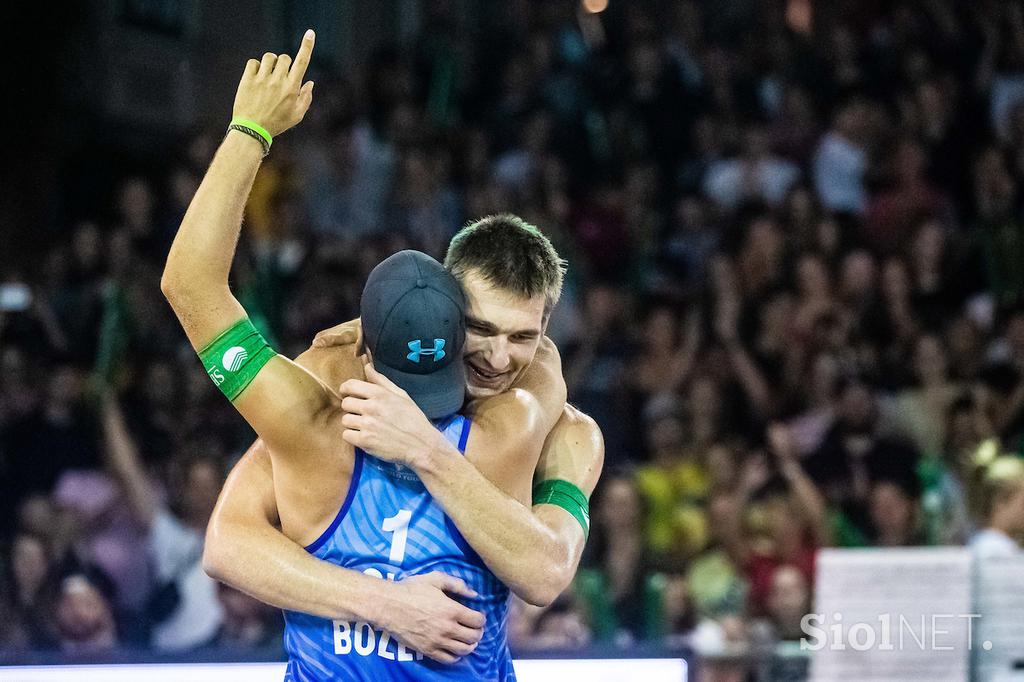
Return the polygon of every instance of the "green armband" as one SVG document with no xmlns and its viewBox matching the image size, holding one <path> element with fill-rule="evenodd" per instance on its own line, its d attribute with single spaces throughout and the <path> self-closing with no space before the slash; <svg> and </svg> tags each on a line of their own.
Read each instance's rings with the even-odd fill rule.
<svg viewBox="0 0 1024 682">
<path fill-rule="evenodd" d="M 208 375 L 216 386 L 232 401 L 248 386 L 259 372 L 276 354 L 246 316 L 218 336 L 198 353 Z"/>
<path fill-rule="evenodd" d="M 575 485 L 567 481 L 559 479 L 544 480 L 535 486 L 533 492 L 533 505 L 550 504 L 563 508 L 573 516 L 580 524 L 584 530 L 585 538 L 589 536 L 590 523 L 589 504 L 587 496 Z"/>
<path fill-rule="evenodd" d="M 258 141 L 263 148 L 264 153 L 264 157 L 269 153 L 273 139 L 270 133 L 263 126 L 252 120 L 239 117 L 233 117 L 229 125 L 229 130 L 236 130 L 252 137 Z"/>
</svg>

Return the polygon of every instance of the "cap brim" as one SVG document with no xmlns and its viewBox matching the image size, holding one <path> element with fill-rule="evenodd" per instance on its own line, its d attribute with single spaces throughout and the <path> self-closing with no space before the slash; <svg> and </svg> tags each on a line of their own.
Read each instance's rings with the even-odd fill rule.
<svg viewBox="0 0 1024 682">
<path fill-rule="evenodd" d="M 406 391 L 415 403 L 429 419 L 438 419 L 455 413 L 462 407 L 465 395 L 466 383 L 464 364 L 460 358 L 450 363 L 442 369 L 426 374 L 413 374 L 400 371 L 380 363 L 375 357 L 373 361 L 375 369 Z"/>
</svg>

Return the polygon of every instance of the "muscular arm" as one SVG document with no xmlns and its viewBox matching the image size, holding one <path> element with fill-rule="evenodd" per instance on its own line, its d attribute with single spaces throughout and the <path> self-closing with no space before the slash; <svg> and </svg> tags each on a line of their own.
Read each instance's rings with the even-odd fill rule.
<svg viewBox="0 0 1024 682">
<path fill-rule="evenodd" d="M 460 528 L 460 519 L 470 523 L 482 509 L 490 508 L 485 496 L 493 497 L 499 489 L 525 506 L 529 506 L 535 469 L 547 437 L 562 416 L 566 398 L 566 388 L 561 371 L 561 360 L 554 343 L 544 337 L 533 360 L 509 391 L 471 404 L 472 426 L 464 458 L 452 447 L 431 454 L 441 456 L 435 461 L 424 463 L 459 468 L 467 462 L 474 466 L 463 469 L 468 487 L 464 487 L 448 479 L 435 478 L 425 483 Z"/>
<path fill-rule="evenodd" d="M 444 490 L 448 496 L 442 503 L 467 541 L 497 576 L 524 601 L 539 606 L 547 606 L 562 593 L 573 578 L 584 546 L 585 536 L 580 523 L 567 511 L 557 506 L 545 504 L 528 508 L 488 483 L 474 467 L 463 459 L 445 458 L 434 465 L 421 468 L 421 476 L 433 493 L 434 489 Z M 570 406 L 565 406 L 561 417 L 546 439 L 536 473 L 536 481 L 562 479 L 576 485 L 589 497 L 595 487 L 603 464 L 604 446 L 600 431 L 592 419 Z M 473 490 L 473 496 L 458 493 Z"/>
<path fill-rule="evenodd" d="M 279 530 L 274 475 L 270 454 L 264 443 L 258 439 L 233 469 L 221 492 L 207 530 L 203 561 L 207 574 L 274 606 L 333 619 L 365 621 L 392 633 L 400 642 L 445 664 L 472 651 L 465 628 L 481 629 L 483 625 L 482 615 L 459 604 L 445 594 L 473 596 L 462 580 L 435 572 L 398 582 L 388 582 L 317 559 Z M 324 379 L 337 380 L 361 371 L 363 365 L 351 348 L 309 351 L 296 358 L 296 363 Z"/>
<path fill-rule="evenodd" d="M 374 384 L 342 385 L 345 410 L 362 414 L 356 420 L 346 416 L 351 429 L 344 436 L 371 453 L 412 466 L 469 543 L 498 577 L 526 602 L 543 605 L 551 602 L 570 582 L 582 545 L 583 531 L 568 513 L 544 504 L 538 516 L 529 507 L 531 485 L 542 447 L 546 470 L 564 472 L 564 477 L 589 493 L 594 484 L 585 472 L 599 472 L 604 448 L 596 424 L 575 410 L 566 410 L 558 356 L 552 343 L 546 340 L 537 357 L 512 390 L 477 403 L 473 409 L 473 422 L 465 457 L 436 431 L 402 391 L 368 368 L 367 375 Z M 549 414 L 553 410 L 558 424 L 549 432 Z M 577 530 L 564 523 L 563 516 L 571 519 Z"/>
<path fill-rule="evenodd" d="M 208 525 L 203 560 L 205 569 L 208 574 L 273 606 L 330 618 L 359 619 L 377 624 L 377 616 L 369 610 L 380 595 L 376 594 L 377 582 L 365 575 L 318 560 L 281 532 L 271 454 L 262 440 L 257 440 L 233 468 L 223 487 Z M 326 379 L 352 376 L 353 365 L 361 365 L 350 347 L 329 352 L 309 350 L 295 359 L 296 364 Z"/>
<path fill-rule="evenodd" d="M 603 465 L 604 447 L 600 431 L 592 419 L 565 404 L 565 385 L 561 375 L 561 361 L 553 344 L 545 337 L 532 364 L 509 393 L 484 400 L 474 407 L 473 426 L 464 458 L 450 448 L 429 450 L 417 470 L 434 497 L 439 501 L 467 541 L 493 572 L 523 600 L 540 607 L 551 603 L 572 581 L 584 544 L 584 532 L 578 521 L 562 508 L 551 505 L 528 506 L 531 483 L 558 478 L 574 484 L 590 496 Z M 535 440 L 529 435 L 530 427 L 545 434 L 538 461 L 531 458 Z M 552 429 L 549 419 L 553 412 L 557 419 Z M 523 486 L 523 474 L 530 476 Z"/>
<path fill-rule="evenodd" d="M 231 393 L 232 404 L 269 446 L 278 469 L 275 481 L 279 486 L 278 502 L 285 534 L 303 542 L 313 539 L 323 530 L 336 510 L 352 470 L 351 451 L 338 453 L 341 429 L 332 392 L 308 372 L 284 357 L 275 355 L 259 368 L 251 381 Z M 245 311 L 229 289 L 228 278 L 246 201 L 264 153 L 262 145 L 247 135 L 231 129 L 220 146 L 181 223 L 169 253 L 160 285 L 194 348 L 202 354 L 221 334 L 245 318 Z M 287 56 L 265 55 L 262 63 L 251 60 L 238 86 L 234 115 L 263 122 L 276 135 L 300 121 L 311 101 L 311 88 L 300 85 L 314 43 L 311 31 L 305 37 L 293 66 Z M 252 360 L 263 350 L 256 344 L 247 349 Z M 218 366 L 203 358 L 209 371 Z M 225 375 L 239 368 L 224 368 Z"/>
<path fill-rule="evenodd" d="M 204 565 L 209 574 L 278 607 L 334 618 L 362 619 L 395 632 L 395 616 L 408 607 L 403 596 L 389 593 L 390 585 L 316 559 L 277 530 L 272 474 L 269 457 L 262 443 L 258 441 L 238 464 L 227 481 L 208 528 Z M 503 513 L 483 513 L 462 531 L 467 540 L 482 557 L 510 556 L 516 559 L 501 578 L 520 598 L 542 606 L 551 602 L 571 583 L 584 546 L 584 533 L 578 521 L 563 509 L 552 505 L 539 505 L 529 509 L 488 484 L 483 497 Z M 594 421 L 568 405 L 546 442 L 537 472 L 537 480 L 564 479 L 580 487 L 589 496 L 596 484 L 603 464 L 603 440 Z"/>
<path fill-rule="evenodd" d="M 602 472 L 604 460 L 604 442 L 600 429 L 592 418 L 567 403 L 562 417 L 547 439 L 535 476 L 535 481 L 565 480 L 579 487 L 588 498 L 592 495 Z M 557 595 L 566 589 L 575 575 L 585 544 L 585 534 L 578 521 L 566 510 L 555 505 L 544 504 L 533 506 L 534 514 L 555 534 L 556 544 L 551 561 L 551 587 Z"/>
<path fill-rule="evenodd" d="M 379 625 L 382 614 L 389 610 L 389 592 L 377 588 L 385 585 L 383 581 L 317 559 L 275 528 L 278 518 L 270 456 L 262 441 L 256 441 L 228 476 L 208 526 L 203 559 L 204 568 L 209 575 L 246 592 L 269 605 L 324 617 L 366 621 Z"/>
</svg>

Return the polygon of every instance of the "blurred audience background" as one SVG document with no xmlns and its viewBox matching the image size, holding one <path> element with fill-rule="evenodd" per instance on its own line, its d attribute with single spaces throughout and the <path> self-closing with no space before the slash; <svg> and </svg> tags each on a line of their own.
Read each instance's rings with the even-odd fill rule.
<svg viewBox="0 0 1024 682">
<path fill-rule="evenodd" d="M 318 95 L 307 120 L 276 143 L 257 177 L 232 278 L 235 290 L 273 345 L 292 357 L 306 348 L 317 331 L 358 315 L 358 295 L 370 267 L 400 248 L 419 248 L 441 258 L 448 240 L 466 220 L 510 211 L 541 227 L 571 264 L 565 292 L 547 330 L 562 351 L 570 400 L 599 421 L 607 444 L 606 472 L 592 503 L 593 533 L 574 587 L 547 610 L 516 604 L 511 632 L 516 650 L 641 646 L 687 649 L 724 661 L 707 669 L 718 679 L 746 679 L 756 654 L 801 637 L 799 622 L 812 603 L 817 548 L 977 544 L 985 553 L 1018 553 L 1024 528 L 1024 194 L 1024 4 L 998 1 L 744 2 L 656 1 L 605 2 L 496 2 L 485 25 L 469 24 L 453 1 L 423 1 L 415 32 L 345 71 L 314 64 Z M 0 652 L 53 651 L 85 658 L 123 649 L 263 651 L 280 646 L 278 613 L 206 577 L 201 566 L 203 532 L 226 472 L 254 435 L 209 383 L 159 293 L 159 274 L 174 231 L 224 131 L 219 120 L 178 140 L 156 171 L 113 168 L 115 187 L 99 208 L 55 226 L 42 245 L 3 263 L 0 281 Z M 62 187 L 73 196 L 90 180 L 69 167 Z"/>
</svg>

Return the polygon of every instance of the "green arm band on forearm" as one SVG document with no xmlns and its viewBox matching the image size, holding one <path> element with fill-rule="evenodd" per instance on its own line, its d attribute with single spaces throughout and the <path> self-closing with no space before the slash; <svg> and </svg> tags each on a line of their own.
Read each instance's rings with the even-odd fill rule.
<svg viewBox="0 0 1024 682">
<path fill-rule="evenodd" d="M 259 372 L 276 354 L 246 316 L 238 321 L 212 341 L 198 353 L 208 375 L 215 385 L 232 401 L 248 386 Z"/>
<path fill-rule="evenodd" d="M 561 507 L 571 514 L 580 524 L 584 531 L 585 539 L 589 537 L 590 524 L 589 503 L 586 495 L 575 485 L 567 481 L 559 479 L 550 479 L 538 483 L 533 489 L 533 505 L 549 504 Z"/>
</svg>

